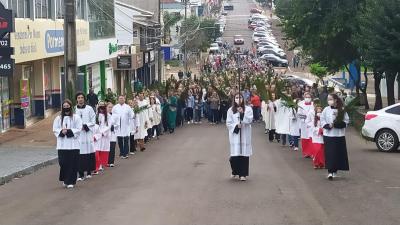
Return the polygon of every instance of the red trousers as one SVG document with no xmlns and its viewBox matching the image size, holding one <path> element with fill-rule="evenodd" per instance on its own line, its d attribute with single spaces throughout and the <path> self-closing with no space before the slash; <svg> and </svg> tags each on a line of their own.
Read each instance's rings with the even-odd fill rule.
<svg viewBox="0 0 400 225">
<path fill-rule="evenodd" d="M 100 167 L 101 164 L 103 166 L 104 169 L 105 165 L 106 167 L 108 163 L 109 153 L 108 151 L 97 151 L 95 152 L 96 164 L 96 171 L 98 171 Z"/>
<path fill-rule="evenodd" d="M 312 139 L 310 138 L 308 139 L 301 139 L 301 141 L 302 153 L 303 157 L 312 157 L 314 156 Z"/>
<path fill-rule="evenodd" d="M 313 165 L 316 167 L 325 167 L 325 157 L 324 148 L 324 144 L 314 143 L 312 143 L 313 148 L 314 150 Z"/>
</svg>

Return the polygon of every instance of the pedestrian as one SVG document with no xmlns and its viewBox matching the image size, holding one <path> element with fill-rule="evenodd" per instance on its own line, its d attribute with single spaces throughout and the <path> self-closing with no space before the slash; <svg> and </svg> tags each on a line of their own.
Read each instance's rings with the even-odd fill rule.
<svg viewBox="0 0 400 225">
<path fill-rule="evenodd" d="M 136 114 L 134 111 L 134 117 L 130 119 L 130 127 L 129 146 L 129 155 L 135 155 L 137 142 L 134 137 L 137 131 L 138 122 L 137 121 Z M 128 104 L 131 108 L 133 111 L 137 106 L 137 102 L 136 97 L 135 99 L 131 100 L 133 99 L 128 100 Z"/>
<path fill-rule="evenodd" d="M 95 165 L 96 161 L 95 156 L 95 152 L 93 144 L 94 127 L 96 123 L 96 115 L 94 109 L 90 106 L 85 104 L 85 95 L 81 92 L 77 92 L 76 97 L 77 105 L 75 111 L 77 115 L 81 118 L 82 122 L 82 130 L 79 136 L 80 138 L 80 146 L 79 169 L 79 176 L 78 181 L 81 181 L 85 179 L 85 171 L 86 173 L 86 178 L 92 178 L 92 173 L 95 169 Z"/>
<path fill-rule="evenodd" d="M 136 114 L 137 119 L 139 126 L 137 126 L 138 130 L 134 137 L 138 144 L 139 148 L 140 151 L 144 151 L 146 150 L 144 140 L 147 135 L 148 135 L 148 131 L 147 130 L 152 127 L 151 126 L 149 115 L 149 110 L 150 106 L 147 100 L 144 99 L 144 93 L 140 93 L 139 96 L 137 104 L 139 110 Z"/>
<path fill-rule="evenodd" d="M 259 122 L 260 118 L 261 110 L 261 100 L 259 96 L 257 94 L 256 90 L 252 90 L 252 93 L 250 98 L 251 104 L 253 111 L 253 117 L 255 122 Z"/>
<path fill-rule="evenodd" d="M 308 123 L 305 121 L 312 121 L 311 117 L 312 118 L 314 114 L 314 105 L 312 101 L 311 95 L 309 92 L 305 92 L 304 95 L 304 100 L 298 103 L 298 118 L 300 119 L 301 139 L 302 154 L 304 158 L 313 158 L 312 146 L 312 142 L 311 138 L 313 133 L 313 127 L 312 123 Z"/>
<path fill-rule="evenodd" d="M 97 109 L 97 105 L 99 100 L 98 101 L 98 97 L 94 92 L 93 88 L 90 88 L 89 90 L 89 94 L 86 96 L 88 103 L 94 110 Z"/>
<path fill-rule="evenodd" d="M 129 148 L 129 138 L 131 130 L 131 121 L 134 117 L 135 116 L 133 111 L 131 107 L 125 103 L 125 96 L 121 95 L 118 98 L 118 104 L 115 105 L 112 110 L 112 113 L 116 118 L 119 122 L 119 126 L 116 130 L 117 139 L 120 152 L 119 156 L 123 159 L 124 159 L 128 158 Z"/>
<path fill-rule="evenodd" d="M 170 91 L 169 94 L 170 98 L 169 96 L 167 107 L 167 120 L 169 132 L 172 133 L 174 132 L 176 126 L 177 112 L 177 98 L 174 94 L 173 91 Z"/>
<path fill-rule="evenodd" d="M 314 128 L 313 130 L 312 141 L 312 146 L 314 154 L 313 161 L 314 170 L 315 169 L 323 169 L 325 166 L 324 142 L 323 139 L 323 128 L 322 128 L 320 119 L 322 112 L 322 107 L 316 105 L 315 109 L 315 113 L 313 117 L 312 123 Z"/>
<path fill-rule="evenodd" d="M 228 108 L 226 124 L 228 129 L 230 146 L 230 163 L 232 171 L 231 178 L 240 178 L 241 181 L 246 181 L 246 179 L 249 175 L 249 158 L 252 154 L 251 131 L 251 124 L 253 120 L 253 115 L 252 108 L 245 105 L 244 98 L 240 93 L 236 94 L 232 103 L 232 107 Z"/>
<path fill-rule="evenodd" d="M 289 145 L 294 151 L 298 151 L 300 134 L 300 125 L 296 109 L 292 107 L 291 112 L 292 110 L 291 116 L 289 122 L 290 130 L 289 141 Z"/>
<path fill-rule="evenodd" d="M 115 150 L 117 138 L 116 133 L 116 129 L 120 128 L 119 127 L 119 121 L 116 116 L 112 114 L 113 105 L 110 101 L 107 106 L 108 118 L 111 124 L 110 133 L 110 149 L 108 161 L 108 166 L 110 167 L 114 167 L 115 165 Z"/>
<path fill-rule="evenodd" d="M 82 127 L 82 122 L 79 116 L 74 114 L 72 108 L 72 103 L 69 99 L 65 99 L 62 105 L 62 109 L 61 114 L 56 117 L 53 123 L 53 132 L 57 139 L 57 144 L 56 148 L 58 152 L 58 158 L 60 169 L 59 177 L 59 181 L 63 182 L 63 186 L 69 188 L 73 188 L 76 183 L 79 163 L 80 146 L 79 141 L 79 135 L 81 131 Z"/>
<path fill-rule="evenodd" d="M 105 170 L 103 169 L 108 165 L 108 161 L 110 149 L 110 145 L 111 129 L 112 122 L 108 116 L 107 110 L 106 106 L 104 102 L 100 102 L 97 112 L 96 122 L 94 134 L 94 144 L 96 163 L 96 168 L 95 173 Z"/>
<path fill-rule="evenodd" d="M 218 120 L 218 116 L 219 112 L 218 112 L 220 105 L 220 100 L 218 96 L 216 91 L 213 91 L 212 95 L 210 99 L 210 103 L 211 117 L 211 124 L 217 124 Z"/>
<path fill-rule="evenodd" d="M 323 136 L 325 149 L 325 158 L 326 166 L 328 173 L 327 179 L 331 180 L 337 177 L 337 171 L 340 170 L 349 171 L 349 165 L 347 151 L 345 134 L 345 130 L 349 122 L 349 116 L 344 110 L 343 102 L 341 100 L 336 94 L 329 94 L 328 97 L 328 105 L 330 106 L 325 107 L 321 115 L 321 126 L 324 128 L 323 132 Z"/>
<path fill-rule="evenodd" d="M 195 102 L 194 97 L 192 91 L 193 90 L 189 90 L 188 92 L 188 96 L 186 100 L 186 109 L 185 111 L 186 119 L 188 122 L 188 124 L 193 123 L 193 110 Z"/>
<path fill-rule="evenodd" d="M 262 114 L 263 120 L 265 124 L 265 133 L 268 134 L 270 143 L 271 142 L 273 142 L 275 133 L 275 119 L 276 107 L 274 104 L 275 95 L 273 92 L 271 99 L 262 102 Z"/>
<path fill-rule="evenodd" d="M 276 138 L 279 144 L 280 140 L 282 144 L 284 146 L 285 146 L 287 142 L 287 138 L 290 133 L 290 119 L 292 111 L 292 110 L 285 105 L 285 101 L 281 98 L 273 102 L 276 107 L 275 125 L 276 129 Z"/>
<path fill-rule="evenodd" d="M 202 100 L 199 93 L 195 96 L 194 109 L 194 123 L 196 124 L 201 123 L 201 114 L 202 104 Z"/>
<path fill-rule="evenodd" d="M 159 102 L 157 102 L 157 100 L 155 96 L 150 96 L 150 103 L 153 116 L 153 122 L 152 133 L 153 137 L 158 139 L 160 135 L 161 114 L 161 107 Z"/>
</svg>

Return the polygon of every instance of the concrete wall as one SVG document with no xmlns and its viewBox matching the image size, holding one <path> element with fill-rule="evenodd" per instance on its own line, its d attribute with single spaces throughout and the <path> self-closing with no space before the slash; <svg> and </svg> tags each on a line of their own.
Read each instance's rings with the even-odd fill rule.
<svg viewBox="0 0 400 225">
<path fill-rule="evenodd" d="M 159 0 L 117 0 L 120 2 L 134 6 L 144 10 L 149 11 L 154 13 L 153 19 L 154 21 L 158 21 L 159 15 L 158 16 L 159 8 Z M 117 10 L 116 13 L 118 13 Z"/>
</svg>

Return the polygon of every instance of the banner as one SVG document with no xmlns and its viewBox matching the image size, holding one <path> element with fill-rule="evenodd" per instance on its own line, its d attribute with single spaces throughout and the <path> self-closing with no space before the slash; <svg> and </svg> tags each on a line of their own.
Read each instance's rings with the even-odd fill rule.
<svg viewBox="0 0 400 225">
<path fill-rule="evenodd" d="M 30 97 L 29 80 L 20 80 L 20 94 L 21 104 L 21 108 L 29 108 L 30 104 Z"/>
</svg>

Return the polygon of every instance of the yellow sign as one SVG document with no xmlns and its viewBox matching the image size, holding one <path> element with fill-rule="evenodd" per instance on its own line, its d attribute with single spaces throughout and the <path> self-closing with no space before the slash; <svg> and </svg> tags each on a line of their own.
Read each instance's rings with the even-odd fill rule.
<svg viewBox="0 0 400 225">
<path fill-rule="evenodd" d="M 17 19 L 15 20 L 15 32 L 11 34 L 11 43 L 15 50 L 14 59 L 15 57 L 15 63 L 17 63 L 64 55 L 64 37 L 63 20 L 43 20 Z M 82 20 L 77 20 L 76 24 L 77 44 L 78 52 L 88 51 L 90 49 L 89 38 L 89 22 Z"/>
</svg>

